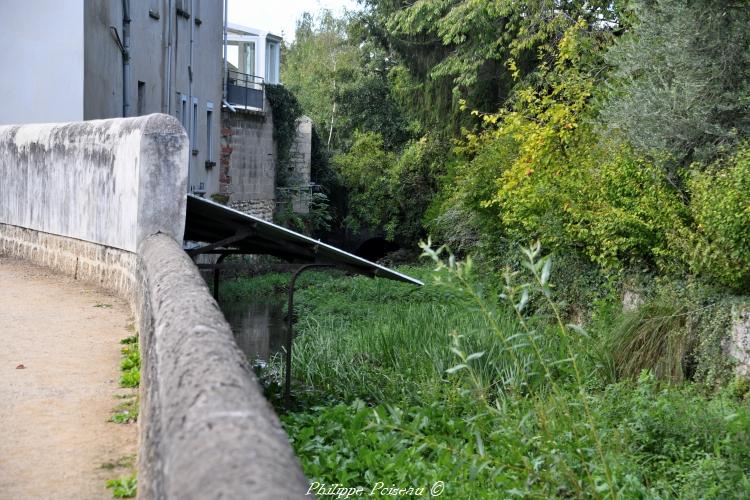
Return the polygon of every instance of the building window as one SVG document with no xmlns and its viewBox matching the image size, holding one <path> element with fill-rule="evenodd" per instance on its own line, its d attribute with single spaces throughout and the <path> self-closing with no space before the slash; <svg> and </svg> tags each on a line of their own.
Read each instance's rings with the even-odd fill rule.
<svg viewBox="0 0 750 500">
<path fill-rule="evenodd" d="M 198 99 L 193 97 L 192 121 L 191 140 L 191 144 L 193 156 L 198 154 L 197 142 L 198 132 Z"/>
<path fill-rule="evenodd" d="M 255 42 L 248 42 L 244 44 L 244 65 L 243 72 L 250 75 L 256 75 L 255 68 Z"/>
<path fill-rule="evenodd" d="M 212 132 L 213 102 L 207 102 L 206 121 L 206 167 L 210 168 L 214 166 L 212 139 Z"/>
<path fill-rule="evenodd" d="M 137 115 L 140 116 L 145 114 L 145 82 L 141 81 L 138 81 L 137 86 Z"/>
<path fill-rule="evenodd" d="M 266 41 L 266 83 L 276 84 L 279 83 L 279 42 Z"/>
<path fill-rule="evenodd" d="M 188 119 L 187 102 L 187 96 L 178 92 L 178 99 L 180 102 L 180 113 L 179 118 L 180 122 L 185 130 L 188 131 L 189 129 Z"/>
</svg>

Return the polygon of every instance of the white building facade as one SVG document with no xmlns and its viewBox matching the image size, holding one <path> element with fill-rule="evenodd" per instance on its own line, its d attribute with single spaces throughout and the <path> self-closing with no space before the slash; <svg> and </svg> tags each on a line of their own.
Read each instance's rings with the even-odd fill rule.
<svg viewBox="0 0 750 500">
<path fill-rule="evenodd" d="M 164 113 L 177 117 L 187 132 L 191 145 L 189 190 L 199 194 L 211 194 L 218 191 L 218 173 L 222 87 L 223 2 L 202 0 L 116 0 L 100 1 L 70 0 L 2 0 L 0 11 L 0 96 L 0 124 L 47 122 L 62 122 Z"/>
</svg>

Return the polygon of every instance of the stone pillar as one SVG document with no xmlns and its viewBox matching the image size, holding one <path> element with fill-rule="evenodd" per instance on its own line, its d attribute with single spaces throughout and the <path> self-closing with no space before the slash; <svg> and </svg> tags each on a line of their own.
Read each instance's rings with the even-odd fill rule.
<svg viewBox="0 0 750 500">
<path fill-rule="evenodd" d="M 737 376 L 750 377 L 750 307 L 746 306 L 733 306 L 732 311 L 732 323 L 730 336 L 725 345 L 725 351 L 728 356 L 737 362 L 736 371 Z"/>
</svg>

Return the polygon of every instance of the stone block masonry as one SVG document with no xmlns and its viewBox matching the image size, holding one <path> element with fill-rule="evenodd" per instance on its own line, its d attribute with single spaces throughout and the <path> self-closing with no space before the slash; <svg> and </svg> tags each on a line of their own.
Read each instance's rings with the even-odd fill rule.
<svg viewBox="0 0 750 500">
<path fill-rule="evenodd" d="M 239 110 L 233 113 L 223 109 L 222 114 L 222 143 L 220 173 L 220 193 L 228 197 L 228 206 L 267 220 L 271 220 L 275 206 L 276 160 L 276 145 L 273 139 L 273 118 L 271 113 Z M 266 110 L 271 108 L 268 102 Z"/>
<path fill-rule="evenodd" d="M 240 110 L 234 112 L 224 109 L 222 113 L 222 132 L 220 166 L 220 193 L 230 207 L 265 220 L 272 220 L 277 204 L 277 145 L 273 138 L 273 117 L 270 111 L 265 112 Z M 305 116 L 297 120 L 297 134 L 291 150 L 291 174 L 296 186 L 309 190 L 311 166 L 312 121 Z M 306 214 L 309 209 L 309 196 L 296 195 L 293 204 L 295 211 Z M 266 102 L 266 109 L 271 110 L 270 103 Z"/>
</svg>

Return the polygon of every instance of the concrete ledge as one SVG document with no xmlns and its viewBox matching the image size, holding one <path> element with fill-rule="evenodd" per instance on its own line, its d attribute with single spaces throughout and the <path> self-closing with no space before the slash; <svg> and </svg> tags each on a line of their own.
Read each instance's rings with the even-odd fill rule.
<svg viewBox="0 0 750 500">
<path fill-rule="evenodd" d="M 256 498 L 280 499 L 304 497 L 308 484 L 275 413 L 263 396 L 247 361 L 235 344 L 230 328 L 193 263 L 173 239 L 161 234 L 146 238 L 139 247 L 137 269 L 137 312 L 139 316 L 142 357 L 139 474 L 139 498 L 236 499 Z"/>
</svg>

